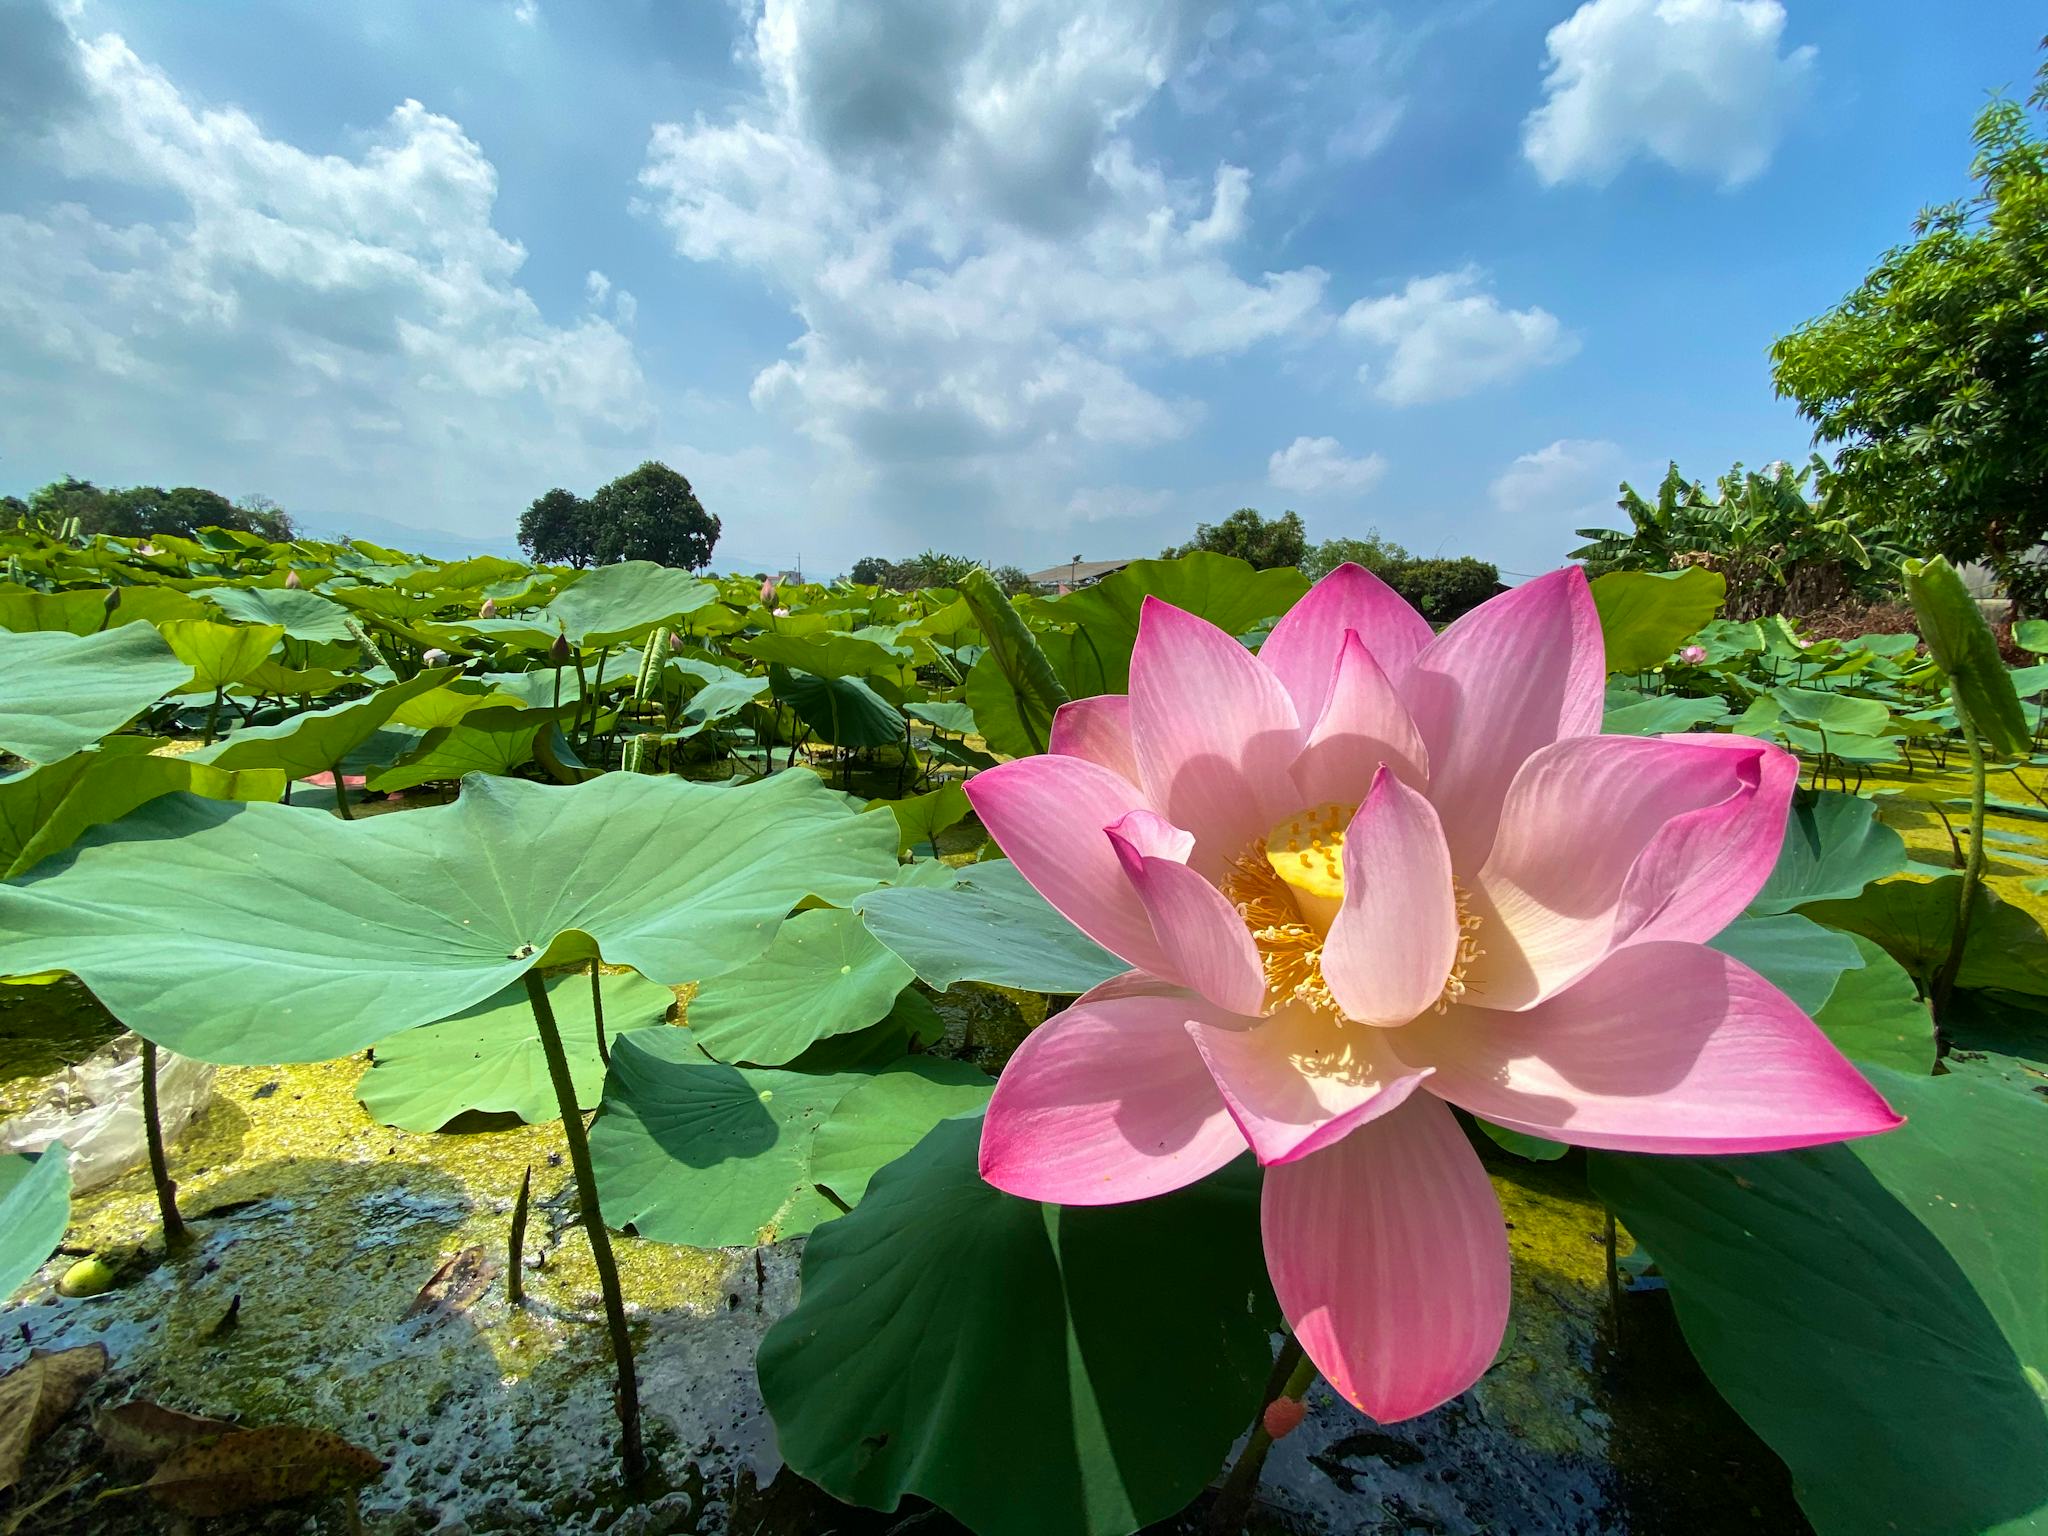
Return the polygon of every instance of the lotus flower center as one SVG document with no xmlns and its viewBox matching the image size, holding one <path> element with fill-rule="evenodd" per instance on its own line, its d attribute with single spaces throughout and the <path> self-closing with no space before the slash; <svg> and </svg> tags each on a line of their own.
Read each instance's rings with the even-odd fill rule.
<svg viewBox="0 0 2048 1536">
<path fill-rule="evenodd" d="M 1333 802 L 1305 810 L 1279 825 L 1233 860 L 1219 887 L 1244 918 L 1259 955 L 1267 987 L 1269 1010 L 1295 1000 L 1319 1011 L 1342 1015 L 1322 975 L 1321 960 L 1325 937 L 1342 904 L 1344 893 L 1343 853 L 1346 829 L 1357 807 Z M 1466 971 L 1482 952 L 1476 942 L 1480 919 L 1471 912 L 1463 885 L 1454 885 L 1460 934 L 1457 953 L 1435 1008 L 1440 1013 L 1464 994 Z"/>
</svg>

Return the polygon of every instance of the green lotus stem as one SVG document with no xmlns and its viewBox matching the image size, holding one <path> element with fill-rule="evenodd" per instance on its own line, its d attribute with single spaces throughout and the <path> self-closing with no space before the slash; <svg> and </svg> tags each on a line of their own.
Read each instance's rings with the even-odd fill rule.
<svg viewBox="0 0 2048 1536">
<path fill-rule="evenodd" d="M 1970 762 L 1971 792 L 1969 843 L 1964 865 L 1956 927 L 1947 956 L 1934 982 L 1931 1000 L 1937 1026 L 1946 1015 L 1967 945 L 1970 925 L 1985 863 L 1983 847 L 1987 784 L 1987 773 L 1982 743 L 1971 716 L 1958 699 L 1956 712 Z"/>
<path fill-rule="evenodd" d="M 507 1299 L 511 1306 L 523 1305 L 523 1248 L 529 1208 L 531 1180 L 531 1163 L 526 1168 L 512 1214 L 508 1243 Z"/>
<path fill-rule="evenodd" d="M 224 691 L 223 687 L 217 686 L 210 704 L 203 731 L 202 746 L 209 746 L 215 741 L 218 719 Z"/>
<path fill-rule="evenodd" d="M 598 695 L 602 688 L 605 668 L 609 654 L 608 646 L 601 649 L 592 686 L 589 724 L 584 737 L 586 748 L 594 740 L 600 703 Z"/>
<path fill-rule="evenodd" d="M 1302 1399 L 1319 1375 L 1296 1337 L 1289 1333 L 1278 1355 L 1267 1393 L 1242 1452 L 1232 1466 L 1211 1509 L 1208 1527 L 1209 1536 L 1239 1536 L 1249 1515 L 1273 1440 L 1266 1426 L 1266 1411 L 1280 1398 Z"/>
<path fill-rule="evenodd" d="M 599 1276 L 617 1378 L 616 1405 L 621 1425 L 620 1454 L 627 1484 L 639 1485 L 648 1469 L 641 1434 L 635 1365 L 617 1269 L 603 1217 L 587 1139 L 563 1043 L 540 972 L 530 969 L 523 978 L 558 1104 L 578 1194 L 579 1210 Z"/>
<path fill-rule="evenodd" d="M 601 993 L 601 976 L 598 959 L 593 958 L 590 964 L 591 994 L 596 1042 L 601 1061 L 608 1066 L 610 1059 L 608 1049 Z"/>
<path fill-rule="evenodd" d="M 353 819 L 353 814 L 348 802 L 341 762 L 337 762 L 332 770 L 333 788 L 338 812 L 342 819 Z"/>
<path fill-rule="evenodd" d="M 148 1157 L 167 1249 L 175 1250 L 189 1243 L 191 1236 L 176 1205 L 176 1185 L 169 1174 L 158 1101 L 157 1071 L 157 1049 L 153 1041 L 142 1038 L 140 1060 L 143 1110 Z"/>
<path fill-rule="evenodd" d="M 571 731 L 581 734 L 584 709 L 590 698 L 590 692 L 581 649 L 579 645 L 572 650 L 572 661 L 578 679 L 579 693 L 575 714 L 571 724 Z"/>
</svg>

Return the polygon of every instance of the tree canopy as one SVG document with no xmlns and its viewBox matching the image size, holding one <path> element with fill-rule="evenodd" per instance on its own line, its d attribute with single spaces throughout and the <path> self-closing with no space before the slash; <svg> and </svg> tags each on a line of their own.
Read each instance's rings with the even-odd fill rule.
<svg viewBox="0 0 2048 1536">
<path fill-rule="evenodd" d="M 1989 103 L 1975 122 L 1972 196 L 1921 212 L 1912 242 L 1892 249 L 1838 307 L 1777 341 L 1772 350 L 1776 385 L 1815 425 L 1817 442 L 1839 446 L 1837 464 L 1849 496 L 1879 511 L 1902 543 L 1959 560 L 1989 558 L 2015 596 L 2038 603 L 2048 585 L 2048 570 L 2022 558 L 2048 533 L 2048 256 L 2048 143 L 2036 129 L 2048 104 L 2048 66 L 2044 66 L 2026 106 L 2004 97 Z"/>
<path fill-rule="evenodd" d="M 139 538 L 162 534 L 189 537 L 201 528 L 216 527 L 248 533 L 274 541 L 286 541 L 296 536 L 291 517 L 267 497 L 250 496 L 237 503 L 213 490 L 188 485 L 167 489 L 152 484 L 108 489 L 71 476 L 41 486 L 24 501 L 9 496 L 6 508 L 14 520 L 54 528 L 76 516 L 79 534 Z"/>
<path fill-rule="evenodd" d="M 533 561 L 582 568 L 595 561 L 596 548 L 589 501 L 557 486 L 534 500 L 518 520 L 518 542 Z"/>
<path fill-rule="evenodd" d="M 587 499 L 556 486 L 534 500 L 521 516 L 517 532 L 520 544 L 536 562 L 577 567 L 639 559 L 684 569 L 700 569 L 709 564 L 721 529 L 720 520 L 706 511 L 684 476 L 659 461 L 649 461 L 608 483 Z"/>
<path fill-rule="evenodd" d="M 907 592 L 934 587 L 951 587 L 982 562 L 929 548 L 899 560 L 870 555 L 854 562 L 848 577 L 856 583 Z M 1028 575 L 1014 564 L 989 567 L 991 576 L 1005 593 L 1014 594 L 1032 587 Z"/>
<path fill-rule="evenodd" d="M 1192 541 L 1162 550 L 1165 559 L 1201 550 L 1243 559 L 1257 569 L 1304 565 L 1309 549 L 1305 527 L 1299 515 L 1291 510 L 1268 520 L 1257 509 L 1243 506 L 1217 524 L 1199 523 Z"/>
</svg>

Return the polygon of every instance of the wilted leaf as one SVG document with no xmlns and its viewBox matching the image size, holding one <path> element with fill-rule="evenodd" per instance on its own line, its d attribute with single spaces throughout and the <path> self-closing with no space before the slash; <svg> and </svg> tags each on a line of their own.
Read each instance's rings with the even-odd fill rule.
<svg viewBox="0 0 2048 1536">
<path fill-rule="evenodd" d="M 219 1516 L 309 1495 L 337 1495 L 363 1487 L 383 1473 L 384 1462 L 335 1434 L 288 1425 L 239 1430 L 171 1453 L 143 1486 L 160 1505 L 190 1516 Z"/>
<path fill-rule="evenodd" d="M 116 1459 L 153 1465 L 181 1449 L 216 1439 L 238 1428 L 233 1422 L 185 1413 L 148 1400 L 136 1400 L 101 1411 L 92 1421 L 105 1451 Z"/>
<path fill-rule="evenodd" d="M 401 1322 L 422 1318 L 428 1319 L 420 1331 L 425 1332 L 465 1310 L 481 1295 L 498 1272 L 498 1264 L 482 1247 L 473 1245 L 458 1252 L 440 1265 L 401 1315 Z"/>
<path fill-rule="evenodd" d="M 0 1377 L 0 1490 L 17 1484 L 28 1452 L 72 1407 L 88 1387 L 106 1371 L 109 1361 L 105 1346 L 96 1343 L 57 1351 L 34 1350 L 26 1361 Z"/>
</svg>

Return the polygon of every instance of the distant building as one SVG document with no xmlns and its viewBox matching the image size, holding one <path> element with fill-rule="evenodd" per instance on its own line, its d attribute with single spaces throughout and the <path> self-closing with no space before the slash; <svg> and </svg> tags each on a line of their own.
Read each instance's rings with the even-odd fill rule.
<svg viewBox="0 0 2048 1536">
<path fill-rule="evenodd" d="M 1090 561 L 1077 558 L 1064 563 L 1028 573 L 1028 580 L 1036 587 L 1044 590 L 1071 589 L 1091 585 L 1125 568 L 1139 557 Z"/>
</svg>

